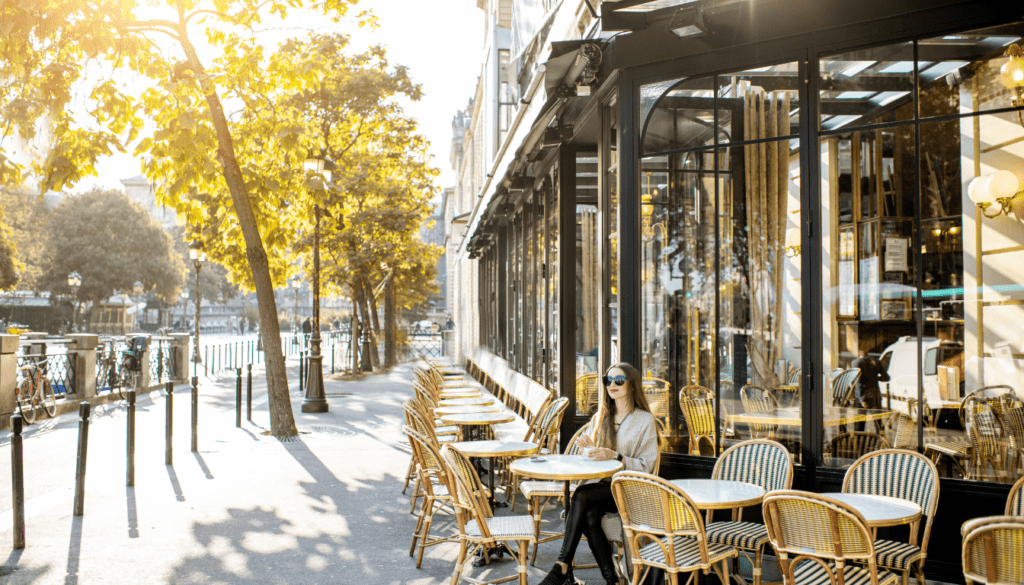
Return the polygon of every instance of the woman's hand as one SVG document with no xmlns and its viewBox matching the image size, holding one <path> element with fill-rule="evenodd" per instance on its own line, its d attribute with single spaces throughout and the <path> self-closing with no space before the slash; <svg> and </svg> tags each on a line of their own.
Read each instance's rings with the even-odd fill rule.
<svg viewBox="0 0 1024 585">
<path fill-rule="evenodd" d="M 617 458 L 617 454 L 614 450 L 606 448 L 598 447 L 592 450 L 590 454 L 590 458 L 599 461 L 609 460 Z"/>
<path fill-rule="evenodd" d="M 594 444 L 590 436 L 583 432 L 577 439 L 576 443 L 577 447 L 581 450 L 588 447 L 592 447 Z"/>
</svg>

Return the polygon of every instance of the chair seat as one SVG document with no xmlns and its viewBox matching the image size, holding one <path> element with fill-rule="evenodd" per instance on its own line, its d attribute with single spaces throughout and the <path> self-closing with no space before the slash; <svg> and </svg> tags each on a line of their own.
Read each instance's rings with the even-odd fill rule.
<svg viewBox="0 0 1024 585">
<path fill-rule="evenodd" d="M 883 568 L 902 571 L 908 569 L 915 562 L 925 556 L 918 546 L 896 541 L 882 540 L 875 540 L 875 548 L 877 564 Z"/>
<path fill-rule="evenodd" d="M 609 542 L 616 543 L 624 543 L 624 538 L 621 517 L 616 513 L 606 513 L 601 520 L 601 526 L 604 533 Z"/>
<path fill-rule="evenodd" d="M 447 426 L 439 426 L 435 427 L 435 434 L 440 435 L 453 435 L 458 433 L 458 427 L 454 425 L 449 425 Z"/>
<path fill-rule="evenodd" d="M 736 547 L 744 550 L 755 551 L 769 542 L 767 530 L 764 524 L 745 522 L 724 521 L 711 523 L 706 526 L 706 532 L 708 541 L 713 543 Z"/>
<path fill-rule="evenodd" d="M 534 523 L 532 517 L 525 515 L 517 515 L 513 516 L 497 516 L 486 519 L 488 529 L 492 538 L 496 540 L 509 539 L 527 539 L 531 542 L 535 542 L 534 529 Z M 472 519 L 466 523 L 466 535 L 473 539 L 482 539 L 481 532 L 476 520 Z"/>
<path fill-rule="evenodd" d="M 676 537 L 675 542 L 675 565 L 682 570 L 701 567 L 700 545 L 696 537 Z M 664 549 L 656 542 L 652 542 L 639 549 L 640 557 L 649 563 L 663 567 L 667 567 Z M 728 558 L 738 556 L 738 552 L 734 547 L 717 544 L 708 543 L 709 564 L 714 564 Z M 664 537 L 659 540 L 667 545 L 668 537 Z"/>
<path fill-rule="evenodd" d="M 520 482 L 520 490 L 526 498 L 541 497 L 558 497 L 564 495 L 564 482 L 554 481 L 546 481 L 528 480 Z M 572 487 L 570 484 L 570 495 L 572 492 Z"/>
<path fill-rule="evenodd" d="M 794 571 L 795 581 L 803 585 L 829 585 L 831 581 L 826 571 L 820 564 L 813 561 L 804 561 Z M 868 585 L 872 582 L 870 572 L 865 568 L 855 565 L 847 564 L 844 568 L 844 585 Z M 883 570 L 878 570 L 878 585 L 893 585 L 899 582 L 897 575 Z"/>
<path fill-rule="evenodd" d="M 452 434 L 447 435 L 438 435 L 438 443 L 445 443 L 456 442 L 459 440 L 459 436 Z"/>
</svg>

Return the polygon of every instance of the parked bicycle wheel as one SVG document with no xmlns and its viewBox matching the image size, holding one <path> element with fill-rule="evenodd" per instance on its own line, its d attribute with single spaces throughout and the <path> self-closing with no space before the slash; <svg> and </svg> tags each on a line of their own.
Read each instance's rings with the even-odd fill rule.
<svg viewBox="0 0 1024 585">
<path fill-rule="evenodd" d="M 120 369 L 118 383 L 117 385 L 119 394 L 122 399 L 127 399 L 128 394 L 128 390 L 136 388 L 136 384 L 138 377 L 138 372 L 132 371 L 122 365 Z"/>
<path fill-rule="evenodd" d="M 49 417 L 55 416 L 56 412 L 56 399 L 51 382 L 47 378 L 43 378 L 42 383 L 40 400 Z"/>
<path fill-rule="evenodd" d="M 24 379 L 18 388 L 18 407 L 24 421 L 28 424 L 34 423 L 36 414 L 32 398 L 32 385 L 30 379 Z"/>
</svg>

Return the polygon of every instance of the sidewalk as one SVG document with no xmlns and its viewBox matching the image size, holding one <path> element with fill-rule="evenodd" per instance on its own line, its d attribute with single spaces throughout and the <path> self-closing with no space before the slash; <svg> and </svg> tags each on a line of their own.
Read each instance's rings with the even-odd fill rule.
<svg viewBox="0 0 1024 585">
<path fill-rule="evenodd" d="M 458 552 L 456 543 L 428 548 L 420 570 L 408 555 L 415 518 L 409 512 L 409 497 L 401 493 L 411 451 L 401 429 L 405 419 L 400 403 L 412 394 L 410 365 L 352 383 L 324 375 L 330 413 L 304 415 L 297 387 L 298 361 L 289 360 L 293 407 L 301 437 L 283 442 L 264 434 L 270 427 L 263 371 L 254 367 L 254 421 L 234 428 L 235 376 L 203 378 L 200 383 L 199 453 L 190 452 L 190 398 L 187 384 L 177 388 L 174 397 L 174 464 L 164 466 L 165 398 L 162 391 L 140 398 L 137 411 L 135 487 L 126 487 L 126 407 L 123 402 L 100 406 L 94 412 L 90 429 L 84 517 L 72 516 L 78 417 L 74 413 L 28 426 L 24 441 L 26 500 L 26 549 L 13 552 L 10 432 L 0 432 L 0 584 L 188 583 L 207 584 L 268 583 L 295 584 L 439 584 L 448 582 Z M 536 567 L 530 567 L 529 582 L 538 583 L 552 564 L 560 542 L 542 544 Z M 515 575 L 515 563 L 507 558 L 492 564 L 492 577 Z M 434 527 L 440 530 L 448 525 L 447 514 L 440 513 Z M 577 572 L 578 576 L 597 580 L 597 569 Z M 579 562 L 590 556 L 583 545 Z"/>
</svg>

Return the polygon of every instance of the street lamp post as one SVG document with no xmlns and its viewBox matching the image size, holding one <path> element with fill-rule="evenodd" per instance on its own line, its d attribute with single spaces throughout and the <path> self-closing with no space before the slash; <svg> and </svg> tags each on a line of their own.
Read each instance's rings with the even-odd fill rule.
<svg viewBox="0 0 1024 585">
<path fill-rule="evenodd" d="M 79 290 L 82 283 L 82 278 L 80 274 L 76 272 L 73 272 L 68 275 L 68 283 L 72 296 L 73 321 L 72 326 L 72 331 L 77 331 L 77 318 L 78 308 L 75 303 L 77 299 L 77 293 Z"/>
<path fill-rule="evenodd" d="M 320 328 L 320 315 L 319 260 L 319 228 L 321 212 L 319 204 L 314 204 L 313 268 L 312 275 L 313 326 L 310 341 L 309 364 L 307 370 L 307 381 L 305 387 L 305 396 L 301 408 L 302 412 L 316 413 L 328 411 L 328 404 L 325 397 L 322 374 L 322 364 Z M 331 182 L 331 170 L 327 167 L 327 159 L 310 156 L 306 160 L 304 164 L 306 170 L 316 173 L 326 182 Z"/>
<path fill-rule="evenodd" d="M 194 377 L 198 378 L 198 365 L 202 362 L 199 348 L 200 332 L 200 318 L 201 298 L 199 284 L 201 267 L 206 258 L 204 247 L 201 241 L 193 241 L 189 247 L 189 257 L 193 261 L 196 272 L 195 304 L 196 308 L 195 333 L 195 340 L 193 348 Z"/>
</svg>

